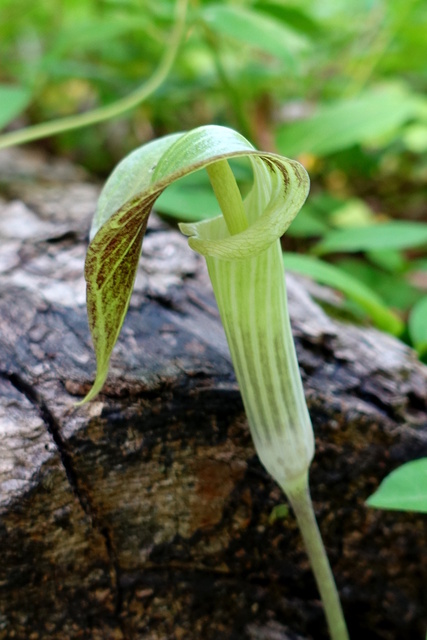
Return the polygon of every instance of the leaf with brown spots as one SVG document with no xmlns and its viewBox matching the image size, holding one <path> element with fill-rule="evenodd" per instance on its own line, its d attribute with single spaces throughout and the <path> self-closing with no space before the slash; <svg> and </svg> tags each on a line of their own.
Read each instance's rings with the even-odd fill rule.
<svg viewBox="0 0 427 640">
<path fill-rule="evenodd" d="M 122 208 L 110 219 L 110 223 L 101 227 L 88 249 L 85 267 L 85 276 L 87 284 L 87 304 L 88 320 L 97 357 L 97 373 L 95 381 L 90 391 L 82 402 L 88 401 L 95 397 L 102 387 L 108 374 L 110 356 L 119 335 L 129 304 L 149 214 L 156 195 L 145 198 L 136 198 Z"/>
</svg>

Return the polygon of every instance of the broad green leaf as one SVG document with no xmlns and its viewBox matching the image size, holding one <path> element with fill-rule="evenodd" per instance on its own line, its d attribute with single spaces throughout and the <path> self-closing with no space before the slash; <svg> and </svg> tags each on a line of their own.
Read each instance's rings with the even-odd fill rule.
<svg viewBox="0 0 427 640">
<path fill-rule="evenodd" d="M 49 57 L 56 57 L 62 55 L 69 50 L 73 51 L 78 50 L 80 55 L 84 51 L 89 51 L 107 47 L 116 39 L 130 32 L 134 31 L 140 26 L 138 20 L 125 20 L 87 20 L 81 24 L 75 24 L 64 29 L 59 32 L 57 38 L 49 52 Z M 146 28 L 145 24 L 142 28 Z"/>
<path fill-rule="evenodd" d="M 215 4 L 207 7 L 203 12 L 203 18 L 209 27 L 218 33 L 228 36 L 256 48 L 284 61 L 291 69 L 296 65 L 292 50 L 300 48 L 303 42 L 301 38 L 275 19 L 255 10 L 236 6 Z"/>
<path fill-rule="evenodd" d="M 204 126 L 186 133 L 173 134 L 147 144 L 133 152 L 120 163 L 110 177 L 101 194 L 91 230 L 91 242 L 88 249 L 85 270 L 87 285 L 87 298 L 88 318 L 97 358 L 97 373 L 93 387 L 83 401 L 88 401 L 98 393 L 106 379 L 111 353 L 121 329 L 129 304 L 148 217 L 154 202 L 170 184 L 221 159 L 246 156 L 250 159 L 254 175 L 254 192 L 264 194 L 267 204 L 256 220 L 242 233 L 222 239 L 207 241 L 191 237 L 188 244 L 202 252 L 207 243 L 213 256 L 236 248 L 243 259 L 261 252 L 285 232 L 305 200 L 308 190 L 308 177 L 300 164 L 276 155 L 256 151 L 248 141 L 235 131 L 220 126 Z M 187 225 L 190 234 L 192 225 Z"/>
<path fill-rule="evenodd" d="M 427 223 L 395 221 L 392 222 L 342 230 L 332 231 L 325 236 L 320 243 L 315 246 L 314 252 L 318 255 L 334 252 L 353 252 L 392 249 L 396 250 L 417 247 L 427 244 Z"/>
<path fill-rule="evenodd" d="M 288 231 L 288 235 L 295 237 L 305 237 L 305 238 L 317 236 L 323 236 L 328 231 L 328 227 L 322 219 L 312 208 L 305 207 L 294 220 Z"/>
<path fill-rule="evenodd" d="M 419 291 L 408 282 L 405 274 L 390 273 L 369 264 L 366 260 L 355 258 L 344 258 L 335 263 L 340 269 L 363 283 L 371 289 L 381 293 L 381 297 L 388 307 L 406 311 L 416 303 L 420 296 Z"/>
<path fill-rule="evenodd" d="M 0 87 L 0 128 L 4 127 L 22 112 L 27 106 L 31 97 L 30 92 L 22 87 L 2 84 Z"/>
<path fill-rule="evenodd" d="M 286 270 L 290 270 L 305 275 L 309 276 L 319 283 L 327 285 L 340 291 L 360 306 L 368 315 L 378 327 L 395 335 L 399 335 L 403 329 L 403 324 L 396 314 L 389 310 L 382 300 L 375 292 L 358 280 L 340 269 L 317 258 L 310 256 L 292 253 L 284 253 L 284 262 Z"/>
<path fill-rule="evenodd" d="M 427 458 L 422 458 L 417 460 L 406 463 L 394 471 L 384 479 L 377 490 L 366 502 L 367 506 L 383 509 L 400 510 L 427 513 Z"/>
<path fill-rule="evenodd" d="M 427 296 L 424 296 L 415 304 L 410 314 L 408 323 L 409 335 L 414 346 L 421 357 L 427 354 Z"/>
<path fill-rule="evenodd" d="M 276 1 L 266 2 L 262 0 L 255 3 L 254 8 L 274 17 L 294 29 L 311 37 L 316 37 L 322 34 L 322 29 L 319 23 L 314 20 L 312 16 L 302 9 L 294 6 L 286 5 L 280 1 Z"/>
<path fill-rule="evenodd" d="M 337 101 L 319 107 L 312 117 L 282 126 L 278 129 L 277 140 L 277 146 L 280 152 L 288 156 L 295 157 L 303 153 L 310 153 L 321 156 L 336 152 L 341 150 L 376 138 L 380 135 L 385 134 L 406 122 L 417 113 L 419 104 L 416 97 L 398 87 L 391 86 L 380 90 L 370 90 L 356 98 Z"/>
<path fill-rule="evenodd" d="M 379 250 L 372 250 L 367 252 L 367 256 L 372 263 L 380 267 L 391 274 L 400 274 L 407 270 L 410 264 L 400 251 L 389 249 L 383 249 Z"/>
<path fill-rule="evenodd" d="M 196 221 L 211 218 L 221 213 L 218 203 L 212 190 L 208 186 L 188 188 L 182 186 L 175 182 L 166 190 L 161 194 L 156 203 L 156 209 L 159 213 L 168 215 L 181 221 Z"/>
</svg>

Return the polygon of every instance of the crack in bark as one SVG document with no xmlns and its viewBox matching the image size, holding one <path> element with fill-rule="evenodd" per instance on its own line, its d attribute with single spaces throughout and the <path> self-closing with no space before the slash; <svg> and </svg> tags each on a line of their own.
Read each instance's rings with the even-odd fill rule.
<svg viewBox="0 0 427 640">
<path fill-rule="evenodd" d="M 121 578 L 121 570 L 108 528 L 100 522 L 87 496 L 80 486 L 77 473 L 74 467 L 72 457 L 68 450 L 68 444 L 62 437 L 59 423 L 38 392 L 18 374 L 0 371 L 0 375 L 11 383 L 15 389 L 27 399 L 37 411 L 53 441 L 58 451 L 69 484 L 82 509 L 91 522 L 92 527 L 98 531 L 104 539 L 110 564 L 110 577 L 115 603 L 115 612 L 120 628 L 125 638 L 125 631 L 122 624 L 121 616 L 123 601 L 123 595 L 120 582 Z"/>
</svg>

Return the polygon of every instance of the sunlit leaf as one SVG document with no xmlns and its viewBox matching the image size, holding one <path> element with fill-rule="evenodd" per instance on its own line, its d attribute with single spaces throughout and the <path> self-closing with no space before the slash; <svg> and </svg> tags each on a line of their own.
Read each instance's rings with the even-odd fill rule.
<svg viewBox="0 0 427 640">
<path fill-rule="evenodd" d="M 22 112 L 27 106 L 30 100 L 31 93 L 22 87 L 2 84 L 0 87 L 0 128 L 2 128 L 10 122 Z"/>
<path fill-rule="evenodd" d="M 423 458 L 407 463 L 398 468 L 385 478 L 377 490 L 366 502 L 368 506 L 383 509 L 400 510 L 427 513 L 427 458 Z"/>
<path fill-rule="evenodd" d="M 329 220 L 332 225 L 338 228 L 351 228 L 360 227 L 372 224 L 374 217 L 372 211 L 363 200 L 356 198 L 351 198 L 345 202 L 342 206 L 337 209 L 330 215 Z"/>
<path fill-rule="evenodd" d="M 416 123 L 408 126 L 405 130 L 402 137 L 402 141 L 408 150 L 414 153 L 425 153 L 427 150 L 427 124 Z"/>
<path fill-rule="evenodd" d="M 292 253 L 284 253 L 284 262 L 286 270 L 291 270 L 301 274 L 309 276 L 319 283 L 324 284 L 339 290 L 361 307 L 378 327 L 395 335 L 399 335 L 403 329 L 403 323 L 385 304 L 375 292 L 358 280 L 340 269 L 317 258 L 305 255 Z"/>
<path fill-rule="evenodd" d="M 369 90 L 356 98 L 345 99 L 320 106 L 312 116 L 306 119 L 281 126 L 278 131 L 277 140 L 277 145 L 280 152 L 288 156 L 295 157 L 303 153 L 312 153 L 316 155 L 323 156 L 372 139 L 376 139 L 379 135 L 384 134 L 408 121 L 418 110 L 418 103 L 417 98 L 398 87 L 393 86 L 379 90 Z"/>
<path fill-rule="evenodd" d="M 284 26 L 281 22 L 258 11 L 251 9 L 229 5 L 209 5 L 203 12 L 203 17 L 209 27 L 219 33 L 230 37 L 256 48 L 284 61 L 292 69 L 296 65 L 292 50 L 301 46 L 302 42 L 301 38 Z"/>
<path fill-rule="evenodd" d="M 421 357 L 427 354 L 427 296 L 423 296 L 414 306 L 410 314 L 408 323 L 409 335 L 414 346 Z"/>
<path fill-rule="evenodd" d="M 392 222 L 329 232 L 314 249 L 315 253 L 319 255 L 334 252 L 353 252 L 390 249 L 404 249 L 421 246 L 427 243 L 427 223 L 395 221 Z"/>
<path fill-rule="evenodd" d="M 262 0 L 254 4 L 255 9 L 263 12 L 281 21 L 295 30 L 305 34 L 311 37 L 317 37 L 322 33 L 322 29 L 319 23 L 314 20 L 313 16 L 299 7 L 287 5 L 280 1 L 266 1 Z"/>
</svg>

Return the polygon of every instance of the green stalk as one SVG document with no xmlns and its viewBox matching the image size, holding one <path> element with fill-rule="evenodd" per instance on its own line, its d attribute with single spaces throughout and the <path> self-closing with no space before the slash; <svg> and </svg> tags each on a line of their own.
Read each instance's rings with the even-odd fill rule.
<svg viewBox="0 0 427 640">
<path fill-rule="evenodd" d="M 66 131 L 99 123 L 119 116 L 127 111 L 136 107 L 157 89 L 163 82 L 169 73 L 174 62 L 183 36 L 185 26 L 188 0 L 177 0 L 176 7 L 176 23 L 167 49 L 157 68 L 149 79 L 145 82 L 135 91 L 111 104 L 77 115 L 61 118 L 53 121 L 35 125 L 16 131 L 10 132 L 0 136 L 0 149 L 54 135 Z"/>
<path fill-rule="evenodd" d="M 330 634 L 332 640 L 349 640 L 349 637 L 333 575 L 316 520 L 309 490 L 307 477 L 302 482 L 291 489 L 287 485 L 286 492 L 293 508 L 304 542 L 305 546 L 322 600 Z"/>
<path fill-rule="evenodd" d="M 208 269 L 233 361 L 251 431 L 258 454 L 265 467 L 278 482 L 292 504 L 323 603 L 331 640 L 349 640 L 347 629 L 333 576 L 317 524 L 308 487 L 308 469 L 312 455 L 312 428 L 306 405 L 294 347 L 287 309 L 285 285 L 279 240 L 256 257 L 243 260 L 219 260 L 206 255 Z M 220 160 L 206 167 L 212 186 L 221 208 L 229 233 L 233 235 L 244 231 L 248 226 L 245 210 L 234 176 L 226 160 Z"/>
<path fill-rule="evenodd" d="M 221 60 L 221 49 L 216 36 L 206 24 L 202 22 L 206 37 L 206 43 L 211 50 L 218 77 L 222 84 L 224 92 L 228 97 L 229 103 L 234 115 L 239 131 L 246 137 L 253 138 L 252 131 L 252 127 L 249 119 L 246 114 L 246 110 L 243 106 L 239 91 L 235 88 L 233 82 L 229 79 L 228 74 Z"/>
<path fill-rule="evenodd" d="M 241 195 L 233 173 L 227 160 L 221 160 L 207 166 L 206 169 L 214 192 L 224 216 L 230 235 L 238 234 L 248 228 L 248 223 Z"/>
</svg>

